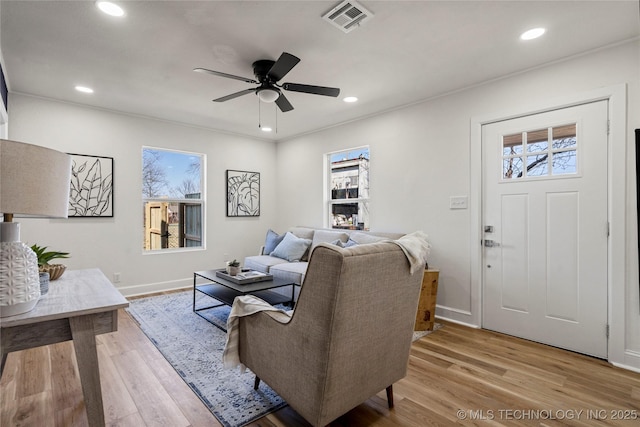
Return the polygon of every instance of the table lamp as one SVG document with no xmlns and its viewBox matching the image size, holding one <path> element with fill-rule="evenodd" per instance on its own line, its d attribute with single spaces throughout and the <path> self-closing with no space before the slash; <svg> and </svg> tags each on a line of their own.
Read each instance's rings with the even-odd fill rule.
<svg viewBox="0 0 640 427">
<path fill-rule="evenodd" d="M 37 257 L 30 247 L 20 241 L 20 224 L 13 221 L 13 216 L 59 218 L 66 218 L 68 211 L 68 200 L 70 188 L 71 158 L 67 154 L 40 146 L 0 139 L 0 211 L 4 218 L 0 225 L 0 317 L 11 316 L 27 312 L 34 308 L 40 297 L 40 289 Z"/>
</svg>

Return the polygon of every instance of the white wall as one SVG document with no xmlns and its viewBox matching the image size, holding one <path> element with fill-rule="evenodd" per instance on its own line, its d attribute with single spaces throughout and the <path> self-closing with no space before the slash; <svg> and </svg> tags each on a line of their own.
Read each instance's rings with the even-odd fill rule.
<svg viewBox="0 0 640 427">
<path fill-rule="evenodd" d="M 63 261 L 70 269 L 99 268 L 112 280 L 115 272 L 121 273 L 121 282 L 116 284 L 125 295 L 168 289 L 192 284 L 193 271 L 221 267 L 227 258 L 242 259 L 257 252 L 266 231 L 276 220 L 275 143 L 235 136 L 177 124 L 138 117 L 11 93 L 9 107 L 11 115 L 10 139 L 45 146 L 65 152 L 114 157 L 114 218 L 21 219 L 21 240 L 29 244 L 35 243 L 71 253 L 71 258 Z M 207 157 L 206 184 L 206 250 L 142 255 L 143 227 L 141 195 L 141 150 L 143 145 L 204 153 Z M 256 218 L 226 218 L 226 194 L 225 169 L 249 170 L 261 173 L 261 216 Z"/>
<path fill-rule="evenodd" d="M 615 362 L 640 369 L 640 304 L 638 280 L 635 190 L 634 140 L 633 129 L 640 126 L 640 41 L 636 41 L 597 51 L 408 107 L 278 143 L 277 155 L 278 171 L 277 177 L 279 214 L 278 232 L 296 224 L 323 226 L 323 153 L 364 145 L 371 146 L 371 229 L 379 231 L 404 231 L 425 230 L 433 246 L 429 264 L 441 270 L 438 298 L 438 315 L 470 324 L 480 325 L 480 314 L 472 297 L 480 293 L 471 280 L 470 253 L 480 242 L 469 232 L 472 221 L 470 210 L 449 210 L 449 196 L 469 196 L 473 177 L 470 171 L 471 120 L 477 116 L 486 116 L 496 112 L 521 111 L 532 105 L 540 105 L 563 96 L 572 96 L 606 86 L 627 84 L 626 143 L 627 149 L 626 174 L 626 265 L 624 290 L 626 297 L 625 324 L 610 325 L 623 331 L 624 337 L 620 342 Z"/>
<path fill-rule="evenodd" d="M 613 362 L 640 370 L 640 301 L 638 282 L 634 147 L 633 129 L 640 126 L 640 41 L 605 49 L 411 106 L 275 144 L 211 131 L 14 94 L 10 96 L 11 124 L 8 137 L 69 152 L 115 157 L 115 217 L 111 219 L 22 220 L 22 241 L 47 245 L 73 253 L 67 264 L 70 269 L 100 267 L 111 279 L 114 272 L 121 272 L 120 288 L 126 295 L 191 284 L 191 271 L 221 265 L 225 252 L 238 259 L 255 252 L 269 226 L 280 232 L 293 225 L 322 226 L 324 210 L 323 153 L 364 145 L 371 146 L 371 228 L 376 231 L 409 231 L 421 229 L 428 233 L 433 246 L 429 264 L 441 270 L 438 300 L 438 315 L 477 325 L 479 317 L 472 296 L 480 293 L 471 280 L 470 255 L 478 243 L 471 235 L 471 210 L 449 210 L 449 196 L 470 195 L 471 182 L 470 135 L 472 118 L 512 110 L 522 110 L 564 96 L 573 96 L 607 86 L 627 84 L 626 184 L 625 265 L 623 291 L 625 302 L 612 308 L 615 312 L 624 311 L 623 320 L 610 326 L 623 334 Z M 142 256 L 142 230 L 140 169 L 142 145 L 203 152 L 208 156 L 207 250 L 203 251 Z M 261 171 L 262 196 L 261 217 L 253 219 L 226 219 L 224 173 L 227 168 Z"/>
</svg>

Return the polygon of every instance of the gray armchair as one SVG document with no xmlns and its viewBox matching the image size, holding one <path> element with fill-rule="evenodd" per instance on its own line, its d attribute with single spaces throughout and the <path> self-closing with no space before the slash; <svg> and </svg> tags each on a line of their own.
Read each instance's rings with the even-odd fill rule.
<svg viewBox="0 0 640 427">
<path fill-rule="evenodd" d="M 393 406 L 392 384 L 405 376 L 406 372 L 423 272 L 422 268 L 411 275 L 408 260 L 399 246 L 389 242 L 353 246 L 345 249 L 329 244 L 320 244 L 312 253 L 307 272 L 294 313 L 288 323 L 279 323 L 264 311 L 239 318 L 239 360 L 256 374 L 256 389 L 261 379 L 274 389 L 289 405 L 314 426 L 324 426 L 363 402 L 386 387 L 389 407 Z"/>
</svg>

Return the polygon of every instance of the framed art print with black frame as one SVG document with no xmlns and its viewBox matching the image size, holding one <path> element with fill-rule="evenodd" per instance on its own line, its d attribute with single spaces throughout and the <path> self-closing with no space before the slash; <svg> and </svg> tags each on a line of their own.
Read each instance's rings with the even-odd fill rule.
<svg viewBox="0 0 640 427">
<path fill-rule="evenodd" d="M 114 217 L 113 194 L 113 175 L 114 163 L 113 158 L 99 156 L 76 154 L 69 154 L 72 160 L 72 168 L 70 188 L 68 217 Z"/>
<path fill-rule="evenodd" d="M 227 194 L 227 208 L 226 215 L 229 217 L 251 217 L 260 216 L 260 172 L 255 172 L 232 170 L 226 170 Z"/>
</svg>

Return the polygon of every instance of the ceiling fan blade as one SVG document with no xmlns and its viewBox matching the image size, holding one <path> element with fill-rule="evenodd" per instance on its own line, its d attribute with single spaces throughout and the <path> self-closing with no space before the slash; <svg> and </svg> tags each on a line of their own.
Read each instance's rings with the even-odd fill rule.
<svg viewBox="0 0 640 427">
<path fill-rule="evenodd" d="M 254 92 L 256 92 L 255 91 L 254 87 L 250 89 L 246 89 L 226 96 L 218 98 L 213 100 L 215 102 L 222 102 L 230 100 L 241 96 L 247 94 Z"/>
<path fill-rule="evenodd" d="M 283 78 L 300 60 L 299 58 L 286 52 L 283 52 L 277 61 L 276 61 L 267 74 L 272 80 L 276 82 Z"/>
<path fill-rule="evenodd" d="M 275 102 L 282 112 L 287 112 L 293 110 L 294 108 L 290 103 L 283 93 L 282 92 L 278 98 L 277 98 Z"/>
<path fill-rule="evenodd" d="M 336 88 L 317 86 L 301 84 L 293 83 L 285 83 L 281 86 L 286 90 L 320 95 L 335 97 L 339 95 L 341 89 Z"/>
<path fill-rule="evenodd" d="M 195 68 L 193 71 L 210 74 L 217 76 L 229 78 L 246 82 L 247 83 L 254 83 L 254 84 L 258 83 L 258 82 L 252 79 L 244 77 L 229 74 L 202 68 Z"/>
</svg>

